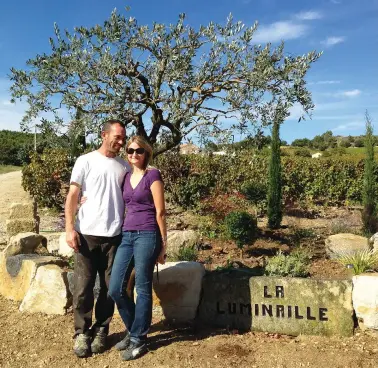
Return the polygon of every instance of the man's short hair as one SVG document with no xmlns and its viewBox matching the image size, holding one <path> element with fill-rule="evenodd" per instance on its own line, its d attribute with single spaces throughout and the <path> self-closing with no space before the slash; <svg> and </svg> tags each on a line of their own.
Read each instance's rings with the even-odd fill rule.
<svg viewBox="0 0 378 368">
<path fill-rule="evenodd" d="M 115 119 L 112 119 L 108 120 L 103 124 L 101 132 L 109 132 L 112 126 L 116 124 L 118 124 L 122 127 L 125 128 L 125 126 L 123 122 L 119 120 Z"/>
</svg>

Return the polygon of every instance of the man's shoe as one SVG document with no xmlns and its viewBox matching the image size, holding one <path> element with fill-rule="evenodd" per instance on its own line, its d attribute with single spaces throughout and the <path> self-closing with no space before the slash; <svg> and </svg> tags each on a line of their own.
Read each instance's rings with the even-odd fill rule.
<svg viewBox="0 0 378 368">
<path fill-rule="evenodd" d="M 137 343 L 130 341 L 128 348 L 123 351 L 122 355 L 121 355 L 123 360 L 127 361 L 129 360 L 133 360 L 138 358 L 147 352 L 147 346 L 145 342 L 141 342 Z"/>
<path fill-rule="evenodd" d="M 115 348 L 120 351 L 125 350 L 127 349 L 130 344 L 130 335 L 127 331 L 126 334 L 126 336 L 120 341 L 115 345 Z"/>
<path fill-rule="evenodd" d="M 100 354 L 104 352 L 106 349 L 106 342 L 107 334 L 102 331 L 98 331 L 94 333 L 96 334 L 95 335 L 91 344 L 91 349 L 92 353 L 96 354 Z"/>
<path fill-rule="evenodd" d="M 73 350 L 77 357 L 83 358 L 89 356 L 91 352 L 90 343 L 90 337 L 84 334 L 80 334 L 76 336 Z"/>
</svg>

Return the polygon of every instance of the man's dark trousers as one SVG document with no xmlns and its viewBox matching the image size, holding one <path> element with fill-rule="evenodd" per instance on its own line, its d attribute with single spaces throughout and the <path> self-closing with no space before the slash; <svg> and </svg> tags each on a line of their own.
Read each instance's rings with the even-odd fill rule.
<svg viewBox="0 0 378 368">
<path fill-rule="evenodd" d="M 88 334 L 91 327 L 95 331 L 101 330 L 107 334 L 109 330 L 109 324 L 112 318 L 114 311 L 114 303 L 108 294 L 108 290 L 112 266 L 117 248 L 121 241 L 121 234 L 114 237 L 108 237 L 94 236 L 79 234 L 80 239 L 79 252 L 75 254 L 74 281 L 73 306 L 74 315 L 75 335 L 82 334 Z M 96 303 L 95 310 L 95 322 L 92 327 L 92 315 L 94 304 L 94 289 L 97 273 L 99 274 L 100 290 Z"/>
</svg>

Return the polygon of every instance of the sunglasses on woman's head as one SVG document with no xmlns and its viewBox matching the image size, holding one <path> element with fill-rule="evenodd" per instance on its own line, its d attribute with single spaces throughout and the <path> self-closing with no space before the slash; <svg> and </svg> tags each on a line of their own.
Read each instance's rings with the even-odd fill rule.
<svg viewBox="0 0 378 368">
<path fill-rule="evenodd" d="M 135 152 L 139 155 L 141 155 L 145 153 L 145 149 L 143 148 L 136 148 L 138 149 L 131 148 L 127 148 L 126 152 L 131 155 Z"/>
</svg>

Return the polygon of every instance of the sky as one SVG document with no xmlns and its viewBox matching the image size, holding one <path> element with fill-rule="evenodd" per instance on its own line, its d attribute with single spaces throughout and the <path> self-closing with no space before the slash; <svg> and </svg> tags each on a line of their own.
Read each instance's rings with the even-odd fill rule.
<svg viewBox="0 0 378 368">
<path fill-rule="evenodd" d="M 289 142 L 298 138 L 312 138 L 329 130 L 335 135 L 357 135 L 364 134 L 365 127 L 364 116 L 366 109 L 372 118 L 375 134 L 378 134 L 378 0 L 232 0 L 176 0 L 142 1 L 128 0 L 128 2 L 108 0 L 19 0 L 17 1 L 2 1 L 0 7 L 0 129 L 19 130 L 19 125 L 26 107 L 23 103 L 10 104 L 10 67 L 25 69 L 27 60 L 50 50 L 49 37 L 53 36 L 53 26 L 55 21 L 60 28 L 72 31 L 75 26 L 90 26 L 103 23 L 115 7 L 121 11 L 128 5 L 131 9 L 129 14 L 137 19 L 138 23 L 151 25 L 154 21 L 167 24 L 177 22 L 179 13 L 186 13 L 186 23 L 196 28 L 212 21 L 224 24 L 229 13 L 233 14 L 235 20 L 240 20 L 247 26 L 251 26 L 257 20 L 260 24 L 253 41 L 260 43 L 285 41 L 285 52 L 292 55 L 301 55 L 313 50 L 324 52 L 321 58 L 313 64 L 306 78 L 315 104 L 311 120 L 298 122 L 300 109 L 295 105 L 291 111 L 291 115 L 281 127 L 281 138 Z"/>
</svg>

